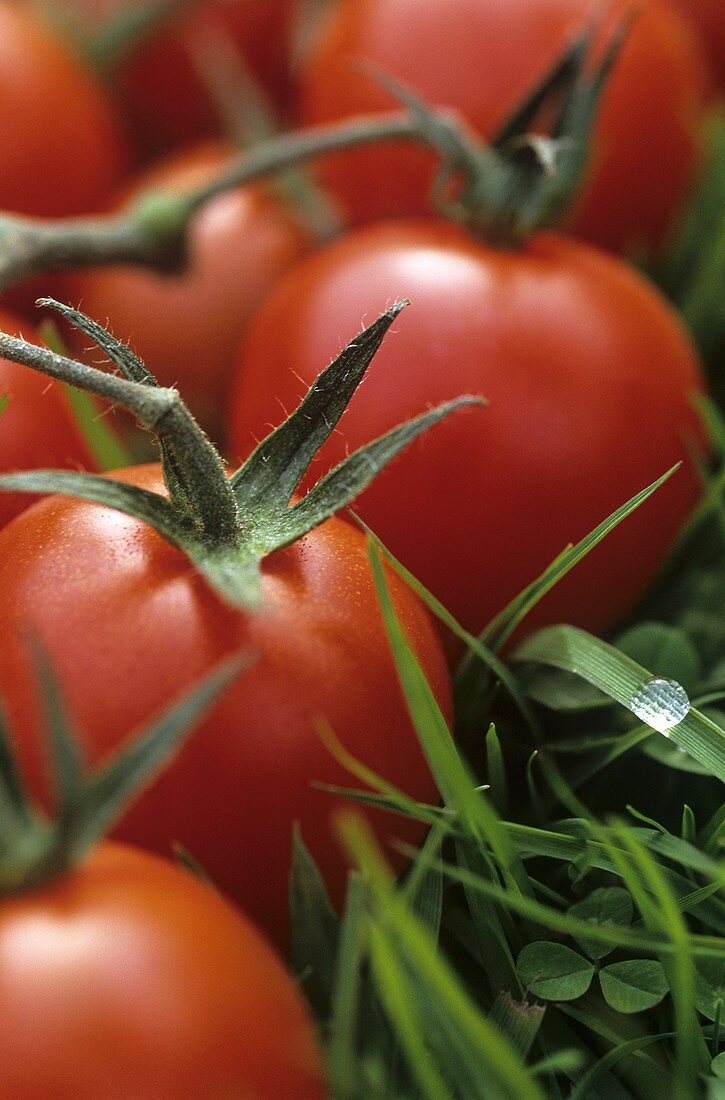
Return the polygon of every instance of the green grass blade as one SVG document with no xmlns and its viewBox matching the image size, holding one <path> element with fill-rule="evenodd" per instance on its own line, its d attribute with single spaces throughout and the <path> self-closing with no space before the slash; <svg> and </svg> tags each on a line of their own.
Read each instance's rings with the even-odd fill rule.
<svg viewBox="0 0 725 1100">
<path fill-rule="evenodd" d="M 633 710 L 633 699 L 639 689 L 653 674 L 607 643 L 574 627 L 558 626 L 544 629 L 525 641 L 514 654 L 514 660 L 547 665 L 574 673 L 595 686 L 628 709 Z M 725 731 L 693 707 L 684 719 L 667 731 L 668 738 L 691 756 L 722 782 L 725 782 Z"/>
<path fill-rule="evenodd" d="M 638 508 L 676 472 L 679 466 L 674 466 L 658 479 L 629 500 L 608 517 L 588 535 L 577 544 L 568 548 L 552 562 L 546 570 L 496 617 L 483 634 L 481 639 L 486 646 L 497 651 L 501 649 L 517 627 L 542 598 L 577 564 Z"/>
<path fill-rule="evenodd" d="M 365 875 L 377 904 L 377 924 L 386 931 L 387 942 L 393 946 L 398 957 L 405 959 L 406 967 L 426 991 L 428 1000 L 435 1005 L 438 1019 L 446 1018 L 447 1024 L 471 1052 L 473 1073 L 488 1086 L 487 1097 L 500 1097 L 504 1100 L 545 1100 L 538 1084 L 524 1065 L 514 1045 L 481 1013 L 439 951 L 429 933 L 406 905 L 403 897 L 394 891 L 391 879 L 365 824 L 359 819 L 346 818 L 341 824 L 340 831 L 344 844 Z"/>
</svg>

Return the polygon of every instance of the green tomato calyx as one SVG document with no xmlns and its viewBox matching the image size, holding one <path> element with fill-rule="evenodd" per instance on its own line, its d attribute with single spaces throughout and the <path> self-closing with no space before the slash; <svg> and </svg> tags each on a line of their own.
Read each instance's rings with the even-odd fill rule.
<svg viewBox="0 0 725 1100">
<path fill-rule="evenodd" d="M 254 659 L 248 654 L 236 654 L 220 663 L 205 679 L 185 692 L 171 707 L 112 755 L 102 768 L 86 772 L 80 742 L 72 726 L 53 668 L 44 650 L 35 642 L 30 646 L 47 737 L 54 815 L 52 819 L 33 804 L 26 790 L 13 751 L 4 714 L 0 708 L 0 822 L 3 830 L 0 848 L 0 897 L 36 888 L 78 864 L 118 820 L 129 803 L 168 764 L 200 719 L 229 685 Z"/>
<path fill-rule="evenodd" d="M 538 229 L 558 225 L 566 217 L 585 175 L 591 151 L 593 130 L 609 78 L 637 13 L 629 12 L 619 20 L 599 61 L 592 63 L 600 30 L 596 24 L 587 28 L 564 50 L 547 73 L 518 106 L 488 144 L 480 142 L 458 126 L 448 125 L 439 111 L 432 109 L 411 90 L 385 74 L 376 74 L 377 81 L 408 110 L 428 142 L 444 159 L 433 186 L 433 203 L 444 218 L 464 225 L 491 245 L 516 248 Z M 534 129 L 544 119 L 548 130 L 545 135 Z"/>
<path fill-rule="evenodd" d="M 70 496 L 111 507 L 151 525 L 161 536 L 185 553 L 219 596 L 233 607 L 255 608 L 261 604 L 261 562 L 266 556 L 291 544 L 350 504 L 391 460 L 421 434 L 457 410 L 484 403 L 480 397 L 464 396 L 424 412 L 348 456 L 295 503 L 293 497 L 315 456 L 335 429 L 387 332 L 406 303 L 397 302 L 352 341 L 318 377 L 297 409 L 255 449 L 239 469 L 229 477 L 220 455 L 189 412 L 176 389 L 162 387 L 129 348 L 84 314 L 48 298 L 38 302 L 55 310 L 102 349 L 120 373 L 111 374 L 8 335 L 0 334 L 0 355 L 125 407 L 157 438 L 168 497 L 105 477 L 75 472 L 42 470 L 0 476 L 0 490 Z"/>
</svg>

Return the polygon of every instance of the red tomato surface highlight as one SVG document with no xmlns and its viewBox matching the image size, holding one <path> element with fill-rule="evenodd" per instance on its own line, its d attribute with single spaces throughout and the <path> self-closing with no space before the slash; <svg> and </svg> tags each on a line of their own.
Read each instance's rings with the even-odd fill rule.
<svg viewBox="0 0 725 1100">
<path fill-rule="evenodd" d="M 391 98 L 360 67 L 361 60 L 404 81 L 433 105 L 455 108 L 483 138 L 490 138 L 522 98 L 535 85 L 574 36 L 604 12 L 597 0 L 400 0 L 343 0 L 334 7 L 301 79 L 299 116 L 305 123 L 321 123 L 391 107 Z M 588 180 L 571 219 L 572 229 L 591 241 L 615 250 L 659 243 L 693 181 L 700 158 L 699 135 L 708 84 L 706 59 L 692 28 L 662 0 L 645 0 L 635 8 L 639 13 L 611 79 L 599 119 Z M 356 223 L 406 213 L 426 213 L 434 159 L 422 151 L 400 146 L 382 146 L 339 155 L 325 162 L 324 177 Z M 633 5 L 615 1 L 607 25 Z"/>
<path fill-rule="evenodd" d="M 25 367 L 0 358 L 0 397 L 7 397 L 7 404 L 0 418 L 0 471 L 6 473 L 39 468 L 95 468 L 95 463 L 80 430 L 63 387 Z M 36 497 L 13 493 L 1 493 L 0 498 L 0 527 L 30 504 L 38 502 Z M 39 343 L 39 339 L 27 322 L 4 310 L 0 310 L 0 330 Z"/>
<path fill-rule="evenodd" d="M 231 412 L 230 438 L 234 455 L 244 456 L 306 389 L 322 362 L 337 354 L 343 335 L 397 297 L 412 300 L 379 353 L 379 366 L 358 390 L 308 478 L 314 480 L 363 442 L 433 405 L 462 393 L 482 393 L 491 407 L 477 415 L 452 419 L 418 441 L 378 477 L 354 505 L 356 511 L 415 575 L 471 630 L 478 630 L 571 543 L 581 539 L 610 513 L 688 454 L 688 445 L 699 433 L 690 397 L 703 387 L 695 352 L 682 326 L 661 297 L 625 264 L 584 244 L 556 235 L 537 235 L 519 252 L 494 251 L 445 222 L 410 220 L 363 228 L 299 264 L 277 287 L 251 327 L 240 357 L 238 381 Z M 605 630 L 632 608 L 661 563 L 697 495 L 697 478 L 687 460 L 683 469 L 545 599 L 538 621 L 567 621 L 595 631 Z"/>
<path fill-rule="evenodd" d="M 0 3 L 0 41 L 2 45 L 2 66 L 0 70 L 0 118 L 2 122 L 2 142 L 0 146 L 0 208 L 25 214 L 49 216 L 79 214 L 95 210 L 104 202 L 112 188 L 117 185 L 127 163 L 127 145 L 116 114 L 95 78 L 59 39 L 31 13 L 11 3 Z"/>
<path fill-rule="evenodd" d="M 257 1100 L 321 1100 L 325 1093 L 313 1027 L 295 986 L 266 942 L 246 918 L 212 890 L 168 862 L 119 844 L 103 843 L 86 861 L 59 879 L 16 897 L 4 897 L 0 906 L 0 1024 L 5 1038 L 0 1051 L 0 1092 L 14 1100 L 144 1097 L 156 1100 L 178 1100 L 183 1097 L 248 1097 Z"/>
<path fill-rule="evenodd" d="M 248 649 L 257 660 L 233 685 L 167 771 L 134 804 L 116 832 L 120 838 L 163 853 L 177 840 L 198 860 L 216 884 L 235 899 L 279 941 L 285 939 L 293 822 L 297 822 L 338 903 L 344 890 L 347 869 L 329 822 L 340 801 L 313 787 L 314 781 L 349 786 L 356 782 L 333 760 L 315 725 L 323 718 L 351 753 L 418 800 L 437 799 L 436 789 L 407 714 L 389 651 L 362 535 L 342 520 L 330 520 L 289 548 L 271 555 L 262 565 L 264 607 L 257 613 L 240 612 L 222 604 L 181 553 L 140 522 L 99 506 L 57 498 L 43 501 L 0 534 L 0 691 L 36 791 L 41 787 L 41 724 L 25 642 L 29 631 L 45 643 L 78 728 L 84 733 L 91 761 L 98 760 L 229 653 Z M 409 589 L 393 575 L 388 578 L 397 611 L 442 708 L 451 716 L 450 690 L 444 656 L 427 614 Z M 380 837 L 420 841 L 423 829 L 412 821 L 371 813 Z M 113 474 L 154 491 L 164 491 L 158 467 L 152 466 Z"/>
<path fill-rule="evenodd" d="M 239 340 L 249 320 L 279 277 L 310 247 L 309 235 L 280 200 L 263 187 L 244 187 L 217 197 L 197 214 L 191 226 L 188 269 L 183 275 L 161 275 L 143 268 L 126 266 L 83 270 L 65 280 L 65 295 L 92 316 L 109 320 L 115 336 L 128 343 L 149 364 L 163 385 L 179 385 L 186 400 L 206 425 L 216 422 L 227 395 Z M 117 204 L 118 209 L 151 188 L 181 193 L 197 188 L 219 175 L 235 153 L 229 146 L 205 145 L 175 156 L 144 174 Z M 88 342 L 76 335 L 74 342 L 80 354 Z"/>
</svg>

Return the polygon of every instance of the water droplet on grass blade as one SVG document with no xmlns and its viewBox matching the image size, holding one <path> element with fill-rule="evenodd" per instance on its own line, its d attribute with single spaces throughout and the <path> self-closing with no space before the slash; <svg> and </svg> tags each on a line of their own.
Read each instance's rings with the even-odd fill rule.
<svg viewBox="0 0 725 1100">
<path fill-rule="evenodd" d="M 636 717 L 658 732 L 665 733 L 680 723 L 687 715 L 692 707 L 689 698 L 682 686 L 675 680 L 652 677 L 644 681 L 634 693 L 630 706 Z"/>
</svg>

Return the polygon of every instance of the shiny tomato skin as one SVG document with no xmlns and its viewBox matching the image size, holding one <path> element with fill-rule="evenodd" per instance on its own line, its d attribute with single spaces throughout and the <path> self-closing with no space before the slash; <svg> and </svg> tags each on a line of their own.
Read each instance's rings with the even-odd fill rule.
<svg viewBox="0 0 725 1100">
<path fill-rule="evenodd" d="M 0 396 L 7 396 L 7 405 L 0 418 L 0 472 L 7 473 L 30 469 L 63 467 L 93 469 L 95 465 L 75 418 L 63 387 L 25 367 L 0 358 Z M 0 496 L 0 526 L 4 525 L 31 503 L 37 503 L 37 497 L 3 492 Z M 0 310 L 0 331 L 40 343 L 30 324 L 5 310 Z"/>
<path fill-rule="evenodd" d="M 297 821 L 338 902 L 344 891 L 346 867 L 329 822 L 340 801 L 312 787 L 315 780 L 349 787 L 356 782 L 332 758 L 315 725 L 324 718 L 347 749 L 383 776 L 421 800 L 438 798 L 397 684 L 361 533 L 341 520 L 330 520 L 291 548 L 268 557 L 263 566 L 264 609 L 248 614 L 224 606 L 183 556 L 145 525 L 96 505 L 49 498 L 14 521 L 0 537 L 0 688 L 36 786 L 40 787 L 39 728 L 24 643 L 29 631 L 44 639 L 79 727 L 87 737 L 90 757 L 97 760 L 228 654 L 247 649 L 257 662 L 237 680 L 170 767 L 131 808 L 116 836 L 164 854 L 178 840 L 201 864 L 213 880 L 279 941 L 285 940 L 292 826 Z M 441 705 L 450 717 L 450 687 L 441 648 L 426 613 L 407 587 L 390 576 L 397 609 Z M 379 814 L 376 826 L 381 837 L 399 836 L 414 844 L 422 835 L 418 825 Z M 114 475 L 160 491 L 159 469 L 153 465 Z"/>
<path fill-rule="evenodd" d="M 398 297 L 411 299 L 313 470 L 316 478 L 348 451 L 431 405 L 466 392 L 480 393 L 491 402 L 488 410 L 456 416 L 414 444 L 358 499 L 354 508 L 398 557 L 469 629 L 478 630 L 572 542 L 581 539 L 606 516 L 688 454 L 687 443 L 698 434 L 690 395 L 703 387 L 696 356 L 686 334 L 665 302 L 636 274 L 616 258 L 564 236 L 539 234 L 520 252 L 496 251 L 444 222 L 409 219 L 360 229 L 297 266 L 279 285 L 260 312 L 242 348 L 230 424 L 231 453 L 240 456 L 294 404 L 320 362 L 337 354 L 343 335 Z M 538 621 L 569 621 L 598 632 L 629 611 L 657 570 L 696 497 L 697 478 L 686 460 L 684 469 L 545 600 Z"/>
<path fill-rule="evenodd" d="M 112 106 L 93 76 L 59 39 L 32 14 L 12 3 L 0 3 L 0 39 L 3 48 L 0 76 L 0 117 L 2 121 L 2 142 L 0 146 L 0 208 L 31 215 L 55 216 L 87 213 L 97 209 L 120 180 L 128 159 L 128 143 Z"/>
<path fill-rule="evenodd" d="M 261 187 L 245 187 L 218 197 L 197 214 L 191 229 L 188 269 L 183 275 L 161 275 L 139 267 L 122 266 L 81 271 L 65 279 L 65 294 L 91 316 L 110 320 L 114 335 L 132 345 L 164 385 L 178 385 L 186 400 L 206 425 L 215 422 L 225 401 L 238 344 L 247 323 L 279 277 L 310 248 L 310 237 L 275 194 Z M 203 185 L 221 172 L 235 154 L 229 146 L 203 145 L 172 157 L 141 175 L 115 206 L 121 207 L 151 188 L 181 193 Z M 82 337 L 75 342 L 79 352 L 88 345 Z"/>
<path fill-rule="evenodd" d="M 432 104 L 455 109 L 483 138 L 490 138 L 529 89 L 534 86 L 569 41 L 603 9 L 589 0 L 394 0 L 342 0 L 332 12 L 301 79 L 299 117 L 306 123 L 320 123 L 391 107 L 391 99 L 358 64 L 362 60 L 412 86 Z M 571 228 L 590 241 L 612 249 L 659 244 L 693 180 L 700 159 L 699 138 L 708 81 L 706 59 L 693 31 L 663 0 L 644 0 L 613 76 L 602 107 L 587 184 L 573 212 Z M 432 157 L 409 147 L 381 146 L 338 155 L 326 161 L 323 176 L 355 223 L 429 210 L 427 195 L 432 177 Z M 614 15 L 632 7 L 627 2 L 610 5 Z"/>
<path fill-rule="evenodd" d="M 0 901 L 0 1021 L 5 1039 L 0 1052 L 0 1091 L 14 1100 L 35 1100 L 42 1096 L 60 1100 L 123 1100 L 130 1097 L 166 1100 L 200 1097 L 252 1097 L 256 1100 L 321 1100 L 325 1093 L 313 1029 L 299 995 L 276 956 L 250 922 L 212 890 L 165 860 L 110 841 L 100 846 L 77 868 L 37 890 Z"/>
<path fill-rule="evenodd" d="M 712 60 L 717 78 L 719 89 L 725 92 L 725 14 L 721 0 L 671 0 L 672 4 L 698 28 Z"/>
</svg>

